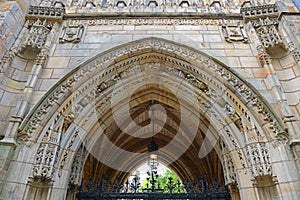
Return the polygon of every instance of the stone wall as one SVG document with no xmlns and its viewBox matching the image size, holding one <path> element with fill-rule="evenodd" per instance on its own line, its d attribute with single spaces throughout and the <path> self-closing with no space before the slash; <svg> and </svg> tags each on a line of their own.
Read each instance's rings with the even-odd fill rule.
<svg viewBox="0 0 300 200">
<path fill-rule="evenodd" d="M 0 53 L 1 62 L 0 69 L 0 148 L 1 152 L 0 159 L 0 183 L 4 185 L 0 190 L 0 199 L 20 199 L 27 190 L 29 178 L 32 174 L 33 160 L 37 150 L 38 143 L 33 148 L 25 145 L 19 137 L 20 126 L 31 111 L 35 111 L 37 103 L 41 101 L 59 81 L 64 81 L 67 74 L 107 51 L 130 42 L 146 38 L 158 38 L 168 40 L 177 44 L 209 55 L 217 62 L 221 62 L 231 69 L 258 91 L 263 100 L 274 110 L 279 122 L 283 124 L 283 128 L 289 135 L 289 140 L 280 138 L 271 138 L 268 144 L 273 168 L 281 188 L 282 194 L 274 194 L 284 199 L 292 199 L 300 193 L 296 189 L 299 181 L 299 176 L 294 165 L 296 160 L 298 172 L 300 168 L 299 160 L 300 156 L 299 146 L 300 136 L 300 84 L 300 27 L 299 12 L 293 3 L 289 0 L 267 6 L 256 1 L 252 5 L 244 6 L 240 9 L 242 5 L 247 5 L 248 1 L 235 3 L 227 1 L 219 3 L 215 1 L 206 1 L 202 4 L 193 4 L 189 1 L 173 5 L 171 9 L 163 10 L 163 4 L 134 8 L 129 1 L 107 1 L 108 6 L 101 8 L 101 1 L 54 1 L 44 1 L 38 6 L 30 7 L 30 5 L 39 5 L 39 1 L 16 1 L 0 2 L 0 38 L 1 42 Z M 248 192 L 251 196 L 253 185 L 262 183 L 250 182 L 251 174 L 246 174 L 247 178 L 239 183 L 244 186 L 245 191 L 241 197 L 246 199 Z M 67 189 L 60 182 L 56 182 L 59 188 L 54 188 L 53 197 L 62 198 Z M 247 146 L 242 150 L 249 154 L 249 160 L 256 155 L 251 155 L 251 150 L 265 146 L 259 144 Z M 249 103 L 249 110 L 253 110 L 256 105 Z M 264 197 L 264 190 L 259 190 L 260 197 Z M 55 14 L 47 14 L 49 7 Z M 23 174 L 14 175 L 21 170 L 25 170 Z M 56 189 L 60 191 L 59 195 L 54 194 Z M 272 186 L 268 191 L 277 190 Z M 28 157 L 31 162 L 23 161 Z M 287 177 L 283 170 L 290 173 Z M 265 34 L 265 27 L 269 34 Z M 267 8 L 265 12 L 259 12 Z M 236 136 L 241 140 L 241 136 Z"/>
</svg>

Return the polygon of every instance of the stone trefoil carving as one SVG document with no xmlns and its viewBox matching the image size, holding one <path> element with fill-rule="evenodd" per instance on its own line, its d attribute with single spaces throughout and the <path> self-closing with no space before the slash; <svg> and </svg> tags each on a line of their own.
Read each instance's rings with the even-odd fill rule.
<svg viewBox="0 0 300 200">
<path fill-rule="evenodd" d="M 77 24 L 79 25 L 67 25 L 63 26 L 61 35 L 60 35 L 59 39 L 59 43 L 68 43 L 66 42 L 78 43 L 80 42 L 84 31 L 84 26 L 81 24 Z"/>
</svg>

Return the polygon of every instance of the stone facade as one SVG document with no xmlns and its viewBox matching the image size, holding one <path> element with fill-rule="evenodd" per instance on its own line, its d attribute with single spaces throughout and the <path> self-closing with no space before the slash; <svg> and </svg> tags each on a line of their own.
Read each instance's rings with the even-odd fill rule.
<svg viewBox="0 0 300 200">
<path fill-rule="evenodd" d="M 170 89 L 179 82 L 185 82 L 187 86 L 182 84 L 177 87 L 185 87 L 181 96 L 187 102 L 197 96 L 195 104 L 199 109 L 199 113 L 213 125 L 213 136 L 219 139 L 215 148 L 222 165 L 224 180 L 231 193 L 232 199 L 300 199 L 300 18 L 300 12 L 293 1 L 257 0 L 244 1 L 232 0 L 145 1 L 117 0 L 62 0 L 20 1 L 1 1 L 0 18 L 0 113 L 0 199 L 73 199 L 84 173 L 84 166 L 88 153 L 81 137 L 88 137 L 87 144 L 96 137 L 95 124 L 103 120 L 99 128 L 111 123 L 112 117 L 106 113 L 115 86 L 119 80 L 127 80 L 134 76 L 136 81 L 149 80 L 144 88 L 151 90 L 156 78 L 163 81 Z M 177 107 L 165 99 L 173 99 L 162 94 L 154 100 Z M 122 102 L 125 98 L 120 96 L 117 101 Z M 132 86 L 138 83 L 129 81 Z M 168 124 L 176 123 L 169 119 Z"/>
</svg>

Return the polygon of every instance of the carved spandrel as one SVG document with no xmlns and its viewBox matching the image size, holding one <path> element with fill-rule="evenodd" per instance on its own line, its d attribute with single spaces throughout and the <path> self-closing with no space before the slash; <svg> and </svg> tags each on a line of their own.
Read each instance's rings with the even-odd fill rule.
<svg viewBox="0 0 300 200">
<path fill-rule="evenodd" d="M 68 43 L 66 42 L 78 43 L 80 42 L 84 31 L 84 26 L 81 24 L 77 24 L 79 25 L 67 25 L 62 28 L 62 32 L 59 38 L 59 43 Z"/>
</svg>

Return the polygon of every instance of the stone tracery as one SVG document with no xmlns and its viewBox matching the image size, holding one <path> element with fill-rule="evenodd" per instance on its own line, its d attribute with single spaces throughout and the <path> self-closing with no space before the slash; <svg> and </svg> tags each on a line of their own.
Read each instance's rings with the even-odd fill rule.
<svg viewBox="0 0 300 200">
<path fill-rule="evenodd" d="M 75 73 L 73 77 L 68 78 L 62 85 L 55 89 L 48 100 L 42 104 L 40 106 L 41 111 L 35 113 L 33 117 L 27 124 L 25 130 L 27 131 L 21 131 L 29 136 L 30 136 L 34 130 L 38 122 L 41 118 L 51 107 L 53 100 L 57 100 L 67 92 L 69 88 L 73 87 L 84 75 L 88 73 L 92 73 L 94 69 L 101 67 L 110 60 L 114 60 L 118 54 L 116 55 L 113 51 L 112 53 L 106 54 L 95 60 L 85 65 L 85 67 L 80 69 Z M 250 91 L 245 84 L 235 77 L 235 75 L 228 71 L 224 68 L 214 63 L 208 58 L 206 58 L 200 55 L 195 55 L 187 49 L 179 47 L 175 48 L 175 52 L 184 55 L 191 55 L 196 56 L 197 60 L 204 65 L 220 73 L 221 76 L 230 81 L 230 85 L 234 85 L 231 87 L 239 89 L 241 94 L 247 94 L 246 98 L 252 100 L 254 106 L 257 106 L 258 110 L 257 110 L 263 117 L 263 119 L 271 122 L 273 121 L 277 121 L 276 119 L 272 119 L 272 115 L 266 106 Z M 126 54 L 126 51 L 131 50 L 129 51 L 136 50 L 143 48 L 148 48 L 152 46 L 155 48 L 161 48 L 166 50 L 170 47 L 173 51 L 174 47 L 170 46 L 166 42 L 157 40 L 157 41 L 150 39 L 151 40 L 146 40 L 141 43 L 124 48 L 123 53 Z M 127 61 L 123 64 L 122 63 L 115 66 L 111 69 L 115 70 L 122 67 L 125 64 L 134 63 L 138 61 L 144 57 L 138 58 L 133 57 L 131 60 Z M 197 73 L 192 65 L 185 63 L 180 63 L 184 70 L 185 69 L 189 71 L 194 71 Z M 101 78 L 109 73 L 105 72 L 98 78 Z M 168 62 L 179 62 L 171 59 L 172 60 L 165 60 Z M 276 134 L 280 134 L 281 130 L 278 130 Z M 97 81 L 97 78 L 91 82 Z M 275 127 L 276 129 L 280 127 Z"/>
<path fill-rule="evenodd" d="M 73 95 L 66 100 L 61 109 L 63 111 L 72 110 L 70 117 L 64 117 L 67 122 L 62 122 L 65 132 L 71 124 L 76 114 L 88 109 L 88 105 L 84 100 L 84 96 L 88 97 L 89 103 L 95 104 L 98 110 L 104 110 L 109 104 L 110 95 L 106 94 L 113 85 L 121 78 L 129 77 L 138 73 L 142 73 L 145 67 L 135 65 L 144 60 L 163 61 L 167 67 L 166 70 L 159 65 L 153 65 L 153 67 L 175 75 L 184 79 L 195 87 L 200 89 L 204 98 L 199 101 L 199 109 L 207 113 L 207 117 L 212 121 L 219 123 L 221 135 L 226 138 L 226 142 L 235 153 L 239 163 L 237 168 L 237 161 L 232 161 L 228 154 L 224 154 L 224 167 L 229 170 L 225 175 L 228 183 L 236 184 L 235 168 L 243 169 L 246 173 L 248 167 L 252 166 L 251 170 L 254 176 L 258 177 L 272 174 L 268 167 L 270 162 L 267 151 L 259 151 L 262 157 L 258 157 L 261 162 L 254 162 L 254 164 L 248 164 L 253 161 L 246 160 L 242 149 L 244 145 L 241 141 L 237 140 L 232 132 L 232 126 L 241 132 L 244 130 L 242 120 L 238 113 L 245 113 L 243 105 L 239 105 L 237 109 L 228 104 L 219 103 L 227 113 L 233 124 L 229 126 L 221 119 L 223 118 L 217 110 L 209 101 L 217 102 L 221 95 L 225 90 L 220 81 L 214 80 L 211 77 L 205 70 L 203 71 L 193 66 L 197 63 L 189 63 L 154 52 L 148 53 L 133 57 L 115 64 L 96 75 L 96 77 L 87 81 L 85 85 L 80 86 L 77 91 L 75 90 Z M 72 76 L 54 90 L 41 106 L 41 110 L 35 114 L 36 118 L 39 114 L 41 118 L 32 119 L 28 121 L 28 129 L 29 137 L 38 137 L 34 132 L 40 131 L 39 124 L 43 122 L 43 114 L 50 111 L 55 102 L 61 102 L 65 92 L 69 93 L 70 89 L 78 84 L 77 82 L 97 68 L 104 64 L 99 61 L 108 61 L 106 55 L 111 56 L 116 56 L 112 51 L 95 60 L 91 60 L 90 63 L 85 63 L 85 67 L 81 68 Z M 54 150 L 50 150 L 51 144 L 42 143 L 36 156 L 37 160 L 33 173 L 33 177 L 45 177 L 51 182 L 52 178 L 56 173 L 60 176 L 60 171 L 70 166 L 64 162 L 72 155 L 68 147 L 62 147 L 60 154 L 56 153 L 58 149 L 55 150 L 59 146 L 54 146 Z M 276 119 L 270 120 L 272 116 L 257 97 L 253 97 L 253 92 L 244 84 L 231 73 L 214 62 L 213 60 L 189 51 L 189 49 L 181 49 L 173 45 L 172 50 L 174 49 L 182 55 L 190 55 L 199 59 L 204 66 L 219 71 L 221 80 L 229 80 L 227 84 L 239 89 L 247 100 L 251 100 L 254 106 L 257 106 L 257 115 L 262 115 L 264 120 L 274 122 Z M 169 49 L 168 42 L 162 41 L 155 39 L 147 39 L 137 45 L 135 45 L 123 48 L 132 51 L 132 50 L 145 48 L 141 46 L 146 44 L 146 48 L 154 46 L 157 48 Z M 83 118 L 78 126 L 88 131 L 91 125 L 91 119 L 99 116 L 96 110 L 90 110 L 90 112 Z M 74 177 L 80 177 L 81 168 L 76 167 L 76 171 L 72 172 Z M 79 144 L 77 135 L 82 133 L 77 132 L 72 138 L 73 143 Z M 238 105 L 235 99 L 235 95 L 227 93 L 233 101 L 234 106 Z M 49 156 L 52 165 L 39 162 L 42 159 L 47 160 Z M 250 158 L 256 158 L 255 154 L 249 153 Z M 78 184 L 78 180 L 74 181 L 70 184 Z M 43 152 L 50 152 L 52 157 L 47 154 Z M 212 84 L 206 85 L 209 80 Z M 43 171 L 48 173 L 41 173 L 38 171 Z M 115 74 L 116 70 L 120 73 Z M 128 67 L 134 65 L 137 67 Z M 152 65 L 146 64 L 147 67 Z M 105 93 L 105 98 L 102 97 Z M 92 102 L 98 102 L 97 104 Z M 210 98 L 210 100 L 205 99 Z"/>
<path fill-rule="evenodd" d="M 275 57 L 269 53 L 273 48 L 282 47 L 287 54 L 293 56 L 295 61 L 299 62 L 299 52 L 296 45 L 282 27 L 282 23 L 276 5 L 264 5 L 273 1 L 176 1 L 172 2 L 152 1 L 143 2 L 136 8 L 140 1 L 107 1 L 109 2 L 82 0 L 68 1 L 65 9 L 62 1 L 44 1 L 38 6 L 30 6 L 27 21 L 18 39 L 10 50 L 1 64 L 1 76 L 10 66 L 12 61 L 24 51 L 37 51 L 33 63 L 33 68 L 24 93 L 25 100 L 21 102 L 19 116 L 12 116 L 11 120 L 19 130 L 18 142 L 33 151 L 37 150 L 32 166 L 29 185 L 37 185 L 44 181 L 48 182 L 49 194 L 52 188 L 62 188 L 63 184 L 67 185 L 66 178 L 68 176 L 70 188 L 77 188 L 80 184 L 86 151 L 81 141 L 82 137 L 90 133 L 93 140 L 97 137 L 92 125 L 99 116 L 104 116 L 101 122 L 110 122 L 105 113 L 109 106 L 111 88 L 122 79 L 141 73 L 145 73 L 145 68 L 152 70 L 161 70 L 166 78 L 165 85 L 172 86 L 171 76 L 184 81 L 186 84 L 179 87 L 187 97 L 195 92 L 199 95 L 197 103 L 200 111 L 205 119 L 201 119 L 205 125 L 213 120 L 216 131 L 214 137 L 219 137 L 224 144 L 216 151 L 221 159 L 226 183 L 232 189 L 243 185 L 240 177 L 253 179 L 253 186 L 262 179 L 262 188 L 267 177 L 271 178 L 273 184 L 277 184 L 278 171 L 273 171 L 278 165 L 270 156 L 274 151 L 270 141 L 277 142 L 274 148 L 282 148 L 277 139 L 283 139 L 286 143 L 288 135 L 282 121 L 256 90 L 232 70 L 213 58 L 181 45 L 156 38 L 146 39 L 118 47 L 98 55 L 98 59 L 91 59 L 78 67 L 57 83 L 33 109 L 19 128 L 19 125 L 28 109 L 33 87 L 38 84 L 40 73 L 46 70 L 50 44 L 58 35 L 59 27 L 63 20 L 60 37 L 55 42 L 61 49 L 63 43 L 85 43 L 86 38 L 83 33 L 89 29 L 96 29 L 103 25 L 110 26 L 116 25 L 125 26 L 154 26 L 158 25 L 169 26 L 210 26 L 219 27 L 223 41 L 227 46 L 250 42 L 251 46 L 254 38 L 243 33 L 255 33 L 258 40 L 254 37 L 262 66 L 271 67 Z M 88 16 L 92 13 L 106 13 L 115 8 L 119 12 L 151 13 L 158 13 L 169 12 L 174 14 L 190 12 L 205 16 L 211 12 L 212 19 L 191 18 L 186 20 L 180 17 L 170 19 L 155 17 L 149 19 L 101 18 Z M 68 17 L 79 14 L 91 20 L 73 20 Z M 166 94 L 149 87 L 157 95 L 164 95 L 163 100 L 167 98 Z M 176 119 L 171 119 L 168 125 L 176 127 Z M 216 14 L 224 14 L 230 18 L 218 18 Z M 173 167 L 179 172 L 183 162 Z M 229 20 L 234 16 L 240 16 L 238 20 Z M 143 123 L 142 118 L 136 118 L 136 122 Z M 243 7 L 241 14 L 237 14 L 240 6 Z M 39 28 L 43 34 L 35 34 Z M 107 127 L 101 124 L 98 129 Z M 225 41 L 235 43 L 229 45 Z M 293 149 L 297 155 L 297 147 Z M 189 170 L 183 170 L 187 175 Z M 66 13 L 67 19 L 62 18 Z M 145 76 L 148 81 L 152 78 Z M 244 21 L 240 20 L 244 14 Z"/>
</svg>

